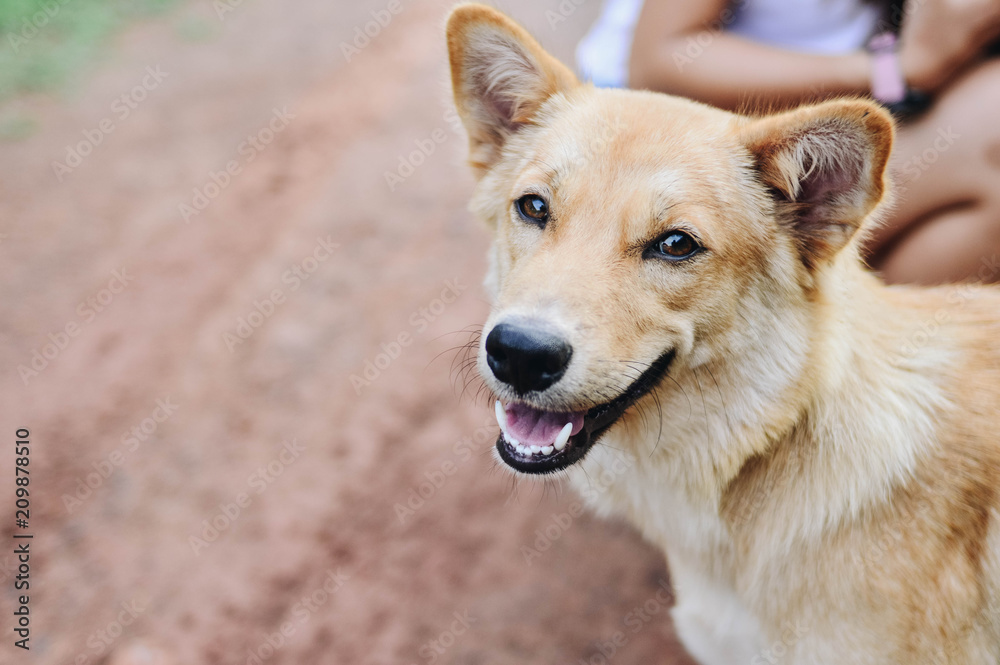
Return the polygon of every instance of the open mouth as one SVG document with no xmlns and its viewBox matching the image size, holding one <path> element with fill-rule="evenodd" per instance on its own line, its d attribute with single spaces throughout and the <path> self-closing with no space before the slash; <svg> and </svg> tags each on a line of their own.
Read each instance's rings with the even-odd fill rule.
<svg viewBox="0 0 1000 665">
<path fill-rule="evenodd" d="M 675 354 L 673 349 L 661 355 L 628 387 L 614 399 L 585 411 L 567 412 L 541 410 L 524 403 L 512 403 L 505 406 L 498 400 L 495 405 L 497 420 L 501 430 L 496 446 L 501 459 L 509 466 L 524 473 L 543 474 L 562 470 L 582 459 L 597 440 L 617 422 L 629 408 L 659 384 L 669 368 Z"/>
</svg>

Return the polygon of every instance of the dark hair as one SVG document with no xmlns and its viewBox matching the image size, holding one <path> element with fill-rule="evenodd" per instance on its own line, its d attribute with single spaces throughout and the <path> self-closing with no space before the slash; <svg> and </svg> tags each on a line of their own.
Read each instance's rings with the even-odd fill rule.
<svg viewBox="0 0 1000 665">
<path fill-rule="evenodd" d="M 900 32 L 905 10 L 905 0 L 864 0 L 869 4 L 880 8 L 881 16 L 876 32 L 887 30 L 897 34 Z"/>
</svg>

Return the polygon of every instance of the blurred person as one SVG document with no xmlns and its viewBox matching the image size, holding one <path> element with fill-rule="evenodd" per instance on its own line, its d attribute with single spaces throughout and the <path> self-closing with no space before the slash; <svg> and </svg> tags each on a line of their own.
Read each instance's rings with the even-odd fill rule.
<svg viewBox="0 0 1000 665">
<path fill-rule="evenodd" d="M 910 0 L 905 3 L 869 0 L 608 0 L 597 23 L 577 48 L 581 72 L 598 86 L 643 88 L 683 96 L 731 110 L 774 109 L 841 95 L 870 95 L 887 105 L 900 122 L 891 165 L 897 199 L 885 223 L 869 238 L 868 259 L 886 281 L 930 284 L 964 280 L 1000 281 L 1000 119 L 1000 59 L 992 59 L 1000 29 L 1000 0 Z"/>
</svg>

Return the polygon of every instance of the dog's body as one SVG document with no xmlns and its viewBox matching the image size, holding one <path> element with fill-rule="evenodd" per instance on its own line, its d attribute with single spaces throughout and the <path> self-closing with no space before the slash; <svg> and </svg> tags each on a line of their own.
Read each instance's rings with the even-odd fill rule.
<svg viewBox="0 0 1000 665">
<path fill-rule="evenodd" d="M 595 507 L 623 513 L 667 554 L 679 601 L 673 613 L 677 629 L 689 651 L 707 665 L 730 663 L 997 663 L 1000 659 L 999 533 L 996 526 L 999 453 L 996 443 L 998 366 L 994 340 L 1000 328 L 993 318 L 1000 307 L 996 293 L 979 289 L 887 290 L 858 274 L 856 282 L 811 333 L 823 342 L 803 365 L 811 369 L 783 400 L 750 402 L 738 368 L 708 365 L 697 371 L 671 373 L 684 392 L 661 401 L 662 411 L 680 414 L 652 456 L 639 455 Z M 584 488 L 617 458 L 618 450 L 651 450 L 653 442 L 638 422 L 606 436 L 571 473 Z M 912 359 L 900 354 L 900 339 L 906 343 L 919 350 Z M 781 433 L 762 445 L 769 422 Z M 761 365 L 781 362 L 764 354 Z M 733 447 L 748 454 L 730 456 Z"/>
<path fill-rule="evenodd" d="M 818 664 L 994 664 L 1000 661 L 1000 408 L 1000 292 L 983 287 L 886 288 L 858 260 L 858 240 L 886 198 L 884 175 L 892 140 L 892 122 L 878 106 L 859 100 L 830 102 L 764 118 L 743 117 L 665 95 L 584 87 L 520 28 L 494 10 L 469 4 L 454 11 L 447 27 L 456 103 L 470 135 L 471 161 L 479 180 L 472 207 L 497 232 L 488 284 L 496 297 L 480 356 L 480 371 L 498 398 L 499 458 L 521 472 L 564 474 L 585 490 L 594 478 L 609 478 L 606 490 L 588 493 L 599 512 L 623 514 L 667 554 L 676 592 L 675 625 L 688 650 L 704 665 L 775 663 Z"/>
</svg>

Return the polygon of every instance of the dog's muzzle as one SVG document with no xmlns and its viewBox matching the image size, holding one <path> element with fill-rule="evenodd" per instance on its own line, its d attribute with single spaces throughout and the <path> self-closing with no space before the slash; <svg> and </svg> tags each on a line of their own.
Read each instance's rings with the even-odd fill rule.
<svg viewBox="0 0 1000 665">
<path fill-rule="evenodd" d="M 614 399 L 584 411 L 556 411 L 539 409 L 525 402 L 513 402 L 505 405 L 498 400 L 495 404 L 496 417 L 501 430 L 496 445 L 500 458 L 508 465 L 518 471 L 537 474 L 552 473 L 566 468 L 583 458 L 596 441 L 617 422 L 629 408 L 652 390 L 662 381 L 674 359 L 676 353 L 670 349 L 652 362 L 635 381 Z"/>
</svg>

